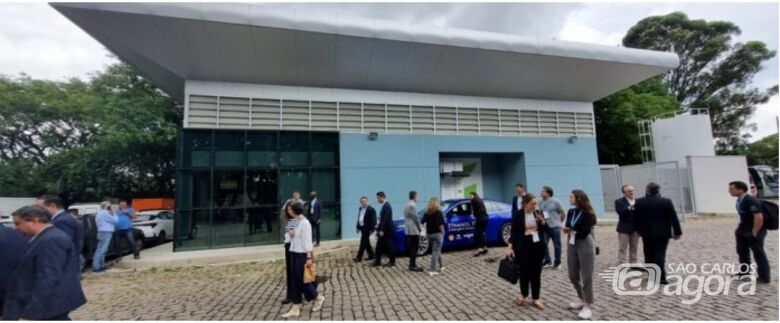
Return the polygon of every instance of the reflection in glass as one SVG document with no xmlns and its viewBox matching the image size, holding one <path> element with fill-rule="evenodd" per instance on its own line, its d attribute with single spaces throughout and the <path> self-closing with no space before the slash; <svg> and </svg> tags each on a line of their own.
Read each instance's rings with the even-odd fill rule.
<svg viewBox="0 0 780 323">
<path fill-rule="evenodd" d="M 215 132 L 215 166 L 218 167 L 243 167 L 244 145 L 244 132 Z"/>
<path fill-rule="evenodd" d="M 203 131 L 188 131 L 183 134 L 183 162 L 183 166 L 188 167 L 208 167 L 210 164 L 209 160 L 211 147 L 211 132 Z"/>
<path fill-rule="evenodd" d="M 309 164 L 309 133 L 302 133 L 292 132 L 282 134 L 279 139 L 281 152 L 280 159 L 280 164 L 283 166 L 305 166 Z"/>
<path fill-rule="evenodd" d="M 277 147 L 277 133 L 255 132 L 250 132 L 247 136 L 247 166 L 251 168 L 252 167 L 277 168 L 279 165 L 279 155 Z"/>
</svg>

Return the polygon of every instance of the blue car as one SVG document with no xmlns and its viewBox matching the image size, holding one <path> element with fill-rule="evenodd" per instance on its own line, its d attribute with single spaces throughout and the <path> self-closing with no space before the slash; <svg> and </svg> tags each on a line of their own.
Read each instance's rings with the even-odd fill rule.
<svg viewBox="0 0 780 323">
<path fill-rule="evenodd" d="M 442 201 L 442 209 L 445 221 L 445 231 L 442 249 L 444 250 L 452 248 L 474 246 L 474 238 L 475 219 L 472 213 L 469 199 L 453 199 Z M 489 217 L 488 224 L 485 232 L 487 244 L 495 244 L 499 243 L 508 244 L 511 226 L 511 205 L 506 203 L 492 200 L 483 199 Z M 396 231 L 394 242 L 395 253 L 399 255 L 406 253 L 404 226 L 404 219 L 394 220 Z M 430 252 L 430 245 L 425 235 L 425 225 L 421 225 L 423 231 L 420 237 L 418 256 Z M 423 216 L 425 204 L 419 202 L 418 207 L 422 208 L 418 215 L 421 220 Z"/>
</svg>

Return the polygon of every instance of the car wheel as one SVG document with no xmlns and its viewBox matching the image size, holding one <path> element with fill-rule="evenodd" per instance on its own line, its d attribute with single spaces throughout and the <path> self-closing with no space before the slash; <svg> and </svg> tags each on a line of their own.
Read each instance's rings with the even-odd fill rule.
<svg viewBox="0 0 780 323">
<path fill-rule="evenodd" d="M 501 238 L 504 244 L 508 245 L 511 234 L 511 222 L 508 222 L 501 226 L 500 233 Z"/>
<path fill-rule="evenodd" d="M 165 231 L 161 231 L 157 238 L 157 243 L 160 244 L 164 243 L 168 240 L 166 240 L 166 235 Z"/>
<path fill-rule="evenodd" d="M 418 256 L 422 256 L 426 254 L 430 251 L 430 244 L 429 239 L 428 239 L 426 234 L 422 233 L 420 235 L 418 248 L 417 253 Z"/>
</svg>

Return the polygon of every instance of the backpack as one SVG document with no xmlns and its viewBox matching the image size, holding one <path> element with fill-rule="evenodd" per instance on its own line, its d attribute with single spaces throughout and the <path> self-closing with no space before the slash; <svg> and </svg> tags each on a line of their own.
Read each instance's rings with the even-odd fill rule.
<svg viewBox="0 0 780 323">
<path fill-rule="evenodd" d="M 762 200 L 761 201 L 762 212 L 763 218 L 763 227 L 768 230 L 778 230 L 778 205 L 774 203 Z"/>
</svg>

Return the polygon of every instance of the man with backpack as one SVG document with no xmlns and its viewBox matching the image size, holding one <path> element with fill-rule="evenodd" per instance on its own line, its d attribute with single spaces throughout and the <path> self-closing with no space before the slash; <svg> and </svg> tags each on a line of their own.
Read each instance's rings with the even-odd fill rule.
<svg viewBox="0 0 780 323">
<path fill-rule="evenodd" d="M 770 266 L 764 248 L 764 241 L 767 234 L 767 230 L 773 226 L 776 230 L 776 218 L 772 219 L 772 214 L 765 214 L 761 201 L 748 193 L 748 187 L 746 183 L 739 181 L 734 181 L 729 184 L 729 192 L 731 196 L 737 197 L 736 208 L 739 215 L 739 225 L 735 232 L 737 252 L 739 257 L 740 267 L 740 272 L 735 275 L 739 278 L 746 275 L 749 275 L 751 262 L 750 254 L 752 250 L 757 266 L 757 283 L 770 283 Z"/>
</svg>

